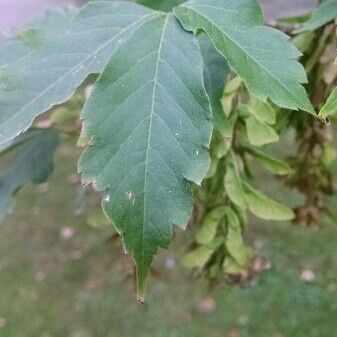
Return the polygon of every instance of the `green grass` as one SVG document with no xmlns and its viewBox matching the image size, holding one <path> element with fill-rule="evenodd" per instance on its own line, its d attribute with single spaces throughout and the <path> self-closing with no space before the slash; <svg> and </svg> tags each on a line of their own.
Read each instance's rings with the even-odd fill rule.
<svg viewBox="0 0 337 337">
<path fill-rule="evenodd" d="M 77 186 L 69 183 L 67 178 L 76 171 L 73 150 L 63 147 L 59 155 L 55 173 L 48 185 L 48 191 L 34 186 L 26 186 L 19 194 L 15 212 L 1 223 L 0 236 L 0 327 L 0 337 L 179 337 L 337 337 L 337 229 L 328 227 L 315 232 L 286 224 L 257 222 L 248 233 L 249 240 L 260 247 L 260 251 L 272 261 L 272 269 L 264 273 L 255 285 L 244 289 L 219 287 L 210 291 L 203 280 L 191 279 L 186 270 L 177 265 L 174 269 L 167 269 L 165 262 L 168 256 L 173 256 L 178 262 L 191 235 L 180 233 L 168 252 L 162 251 L 155 263 L 156 274 L 152 276 L 147 305 L 138 305 L 135 298 L 130 258 L 123 256 L 119 239 L 107 244 L 106 239 L 113 231 L 112 229 L 96 230 L 88 225 L 85 216 L 75 216 L 73 209 Z M 210 313 L 201 313 L 198 304 L 207 295 L 215 299 L 216 309 Z M 300 271 L 307 268 L 316 272 L 316 280 L 311 283 L 300 282 Z M 65 240 L 60 237 L 60 228 L 72 226 L 77 231 L 73 239 Z"/>
</svg>

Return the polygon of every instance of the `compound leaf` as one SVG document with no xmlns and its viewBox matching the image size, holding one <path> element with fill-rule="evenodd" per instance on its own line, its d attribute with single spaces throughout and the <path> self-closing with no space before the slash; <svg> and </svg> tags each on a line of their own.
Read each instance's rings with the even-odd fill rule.
<svg viewBox="0 0 337 337">
<path fill-rule="evenodd" d="M 0 171 L 0 217 L 4 216 L 10 207 L 12 200 L 12 196 L 25 184 L 31 181 L 35 184 L 43 183 L 52 172 L 54 152 L 58 145 L 58 135 L 53 129 L 32 129 L 21 135 L 11 142 L 1 148 L 2 152 L 0 158 L 3 165 Z"/>
<path fill-rule="evenodd" d="M 144 298 L 148 271 L 152 260 L 159 247 L 167 247 L 172 235 L 172 223 L 184 228 L 191 214 L 193 202 L 189 181 L 200 184 L 208 170 L 210 162 L 208 151 L 212 129 L 210 121 L 210 105 L 203 83 L 203 61 L 197 42 L 193 36 L 182 29 L 174 16 L 158 12 L 151 20 L 139 27 L 129 39 L 123 41 L 101 76 L 83 111 L 84 126 L 80 142 L 90 145 L 81 158 L 79 164 L 83 182 L 88 182 L 98 190 L 107 192 L 103 205 L 105 212 L 122 235 L 126 250 L 131 252 L 136 263 L 138 280 L 138 294 L 140 301 Z"/>
<path fill-rule="evenodd" d="M 67 13 L 49 12 L 42 18 L 34 22 L 27 28 L 18 33 L 27 48 L 25 48 L 16 42 L 10 42 L 0 52 L 0 58 L 3 54 L 3 60 L 0 59 L 0 64 L 7 64 L 0 68 L 0 143 L 14 138 L 29 127 L 32 123 L 35 117 L 49 109 L 54 105 L 66 101 L 90 73 L 100 73 L 113 54 L 124 40 L 138 28 L 150 20 L 157 16 L 156 12 L 139 5 L 127 2 L 118 2 L 98 1 L 89 4 L 79 11 L 74 10 Z M 19 49 L 21 57 L 15 56 L 15 49 Z M 12 54 L 12 61 L 8 64 L 9 58 Z"/>
<path fill-rule="evenodd" d="M 304 23 L 299 29 L 294 32 L 296 33 L 300 33 L 310 31 L 312 31 L 321 27 L 327 23 L 336 19 L 337 17 L 337 0 L 326 0 L 323 2 L 313 11 L 311 16 L 309 20 Z"/>
<path fill-rule="evenodd" d="M 289 40 L 288 36 L 277 30 L 263 25 L 263 17 L 261 7 L 253 0 L 192 0 L 173 9 L 186 30 L 195 32 L 199 29 L 204 30 L 211 39 L 216 48 L 226 59 L 235 72 L 239 74 L 252 94 L 265 102 L 268 97 L 277 105 L 294 110 L 301 109 L 314 114 L 314 110 L 301 83 L 305 83 L 307 79 L 303 66 L 297 60 L 301 54 Z"/>
</svg>

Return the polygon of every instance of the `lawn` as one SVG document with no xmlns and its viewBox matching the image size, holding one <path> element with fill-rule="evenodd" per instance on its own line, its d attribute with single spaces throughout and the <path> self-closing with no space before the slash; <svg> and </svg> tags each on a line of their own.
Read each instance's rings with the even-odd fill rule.
<svg viewBox="0 0 337 337">
<path fill-rule="evenodd" d="M 0 236 L 0 337 L 188 337 L 337 337 L 337 229 L 327 225 L 319 231 L 297 228 L 289 224 L 271 222 L 267 223 L 253 221 L 247 239 L 271 260 L 272 268 L 264 273 L 255 284 L 243 289 L 220 286 L 210 290 L 204 280 L 191 278 L 188 272 L 179 266 L 179 260 L 192 234 L 179 233 L 169 251 L 162 251 L 154 264 L 147 304 L 143 305 L 137 304 L 134 292 L 133 268 L 129 257 L 124 256 L 119 239 L 107 240 L 114 232 L 110 227 L 98 229 L 88 225 L 86 213 L 76 216 L 74 211 L 78 192 L 74 150 L 70 145 L 65 145 L 58 151 L 58 159 L 52 179 L 42 186 L 27 186 L 19 193 L 15 212 L 1 223 Z M 301 281 L 302 270 L 314 271 L 314 279 L 310 282 Z M 89 200 L 89 210 L 97 200 L 91 196 Z"/>
</svg>

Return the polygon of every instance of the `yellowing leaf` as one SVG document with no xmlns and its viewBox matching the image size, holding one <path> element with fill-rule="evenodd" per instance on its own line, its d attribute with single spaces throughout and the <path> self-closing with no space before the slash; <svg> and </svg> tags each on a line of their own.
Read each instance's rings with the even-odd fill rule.
<svg viewBox="0 0 337 337">
<path fill-rule="evenodd" d="M 185 255 L 182 259 L 181 262 L 184 267 L 189 268 L 195 268 L 197 267 L 202 268 L 209 260 L 213 254 L 223 243 L 223 238 L 219 237 L 218 237 L 211 243 L 207 245 L 198 247 Z"/>
<path fill-rule="evenodd" d="M 247 105 L 247 110 L 258 119 L 265 123 L 269 124 L 270 125 L 274 125 L 276 121 L 276 112 L 274 108 L 267 102 L 264 102 L 260 100 L 254 98 L 250 98 L 250 100 L 248 104 Z"/>
<path fill-rule="evenodd" d="M 244 188 L 249 210 L 255 215 L 260 218 L 267 220 L 278 220 L 282 221 L 291 220 L 294 218 L 294 214 L 292 210 L 286 206 L 275 201 L 269 198 L 263 194 L 246 183 L 244 183 Z"/>
<path fill-rule="evenodd" d="M 233 275 L 240 274 L 241 270 L 242 272 L 242 267 L 238 264 L 234 258 L 230 256 L 227 256 L 224 261 L 223 264 L 223 270 L 226 274 Z"/>
<path fill-rule="evenodd" d="M 195 235 L 197 243 L 202 244 L 207 244 L 214 240 L 214 239 L 216 235 L 218 226 L 221 219 L 225 214 L 226 210 L 226 207 L 222 206 L 220 206 L 213 209 L 207 214 L 206 215 L 202 221 L 202 222 Z"/>
<path fill-rule="evenodd" d="M 246 266 L 252 256 L 252 249 L 246 246 L 243 241 L 242 236 L 242 228 L 240 222 L 240 220 L 232 208 L 227 207 L 226 211 L 227 227 L 227 234 L 225 240 L 225 244 L 228 252 L 235 260 L 238 264 L 242 267 Z"/>
<path fill-rule="evenodd" d="M 227 161 L 226 172 L 224 180 L 224 184 L 226 192 L 229 198 L 233 203 L 242 208 L 246 208 L 246 203 L 245 196 L 238 170 L 235 155 L 230 151 L 227 157 Z"/>
<path fill-rule="evenodd" d="M 247 151 L 265 168 L 271 172 L 278 175 L 286 175 L 291 173 L 292 171 L 291 167 L 285 162 L 270 156 L 265 153 L 254 148 L 246 148 Z"/>
<path fill-rule="evenodd" d="M 272 127 L 258 119 L 254 116 L 252 115 L 245 118 L 245 121 L 248 139 L 251 144 L 256 146 L 260 146 L 271 143 L 276 142 L 280 139 L 277 133 Z"/>
</svg>

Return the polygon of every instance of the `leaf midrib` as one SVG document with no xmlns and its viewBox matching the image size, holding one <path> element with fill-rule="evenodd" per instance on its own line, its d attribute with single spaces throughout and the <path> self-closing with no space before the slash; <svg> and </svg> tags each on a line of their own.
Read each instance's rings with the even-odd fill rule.
<svg viewBox="0 0 337 337">
<path fill-rule="evenodd" d="M 151 109 L 149 123 L 149 130 L 147 142 L 147 146 L 145 158 L 144 175 L 144 197 L 143 214 L 142 233 L 141 240 L 142 272 L 144 268 L 144 234 L 147 210 L 147 181 L 149 172 L 148 169 L 148 161 L 152 130 L 153 126 L 153 117 L 155 114 L 154 108 L 156 95 L 158 72 L 160 64 L 162 49 L 164 41 L 164 37 L 166 32 L 166 29 L 170 15 L 166 15 L 165 21 L 163 25 L 162 32 L 160 39 L 156 63 L 155 75 L 154 76 L 152 100 L 151 105 Z"/>
</svg>

